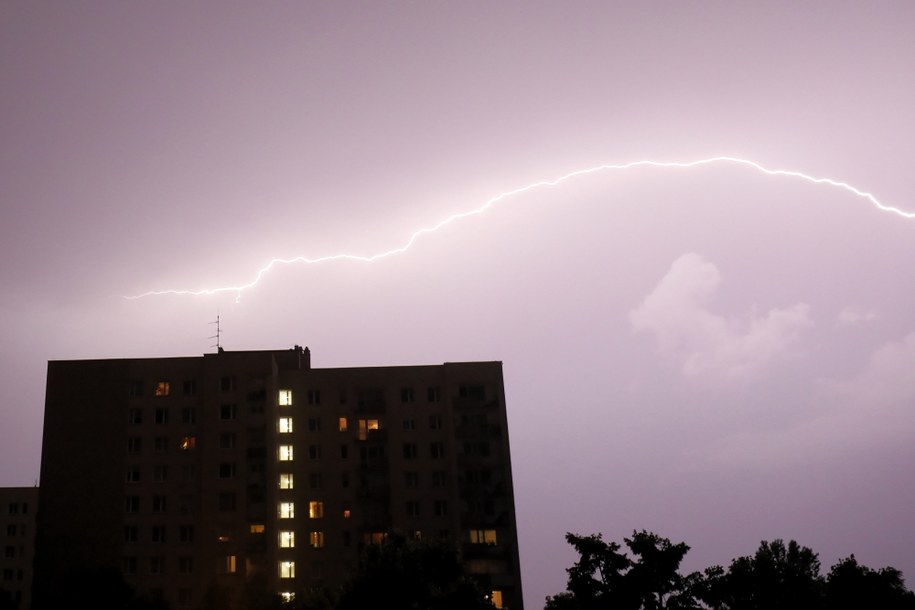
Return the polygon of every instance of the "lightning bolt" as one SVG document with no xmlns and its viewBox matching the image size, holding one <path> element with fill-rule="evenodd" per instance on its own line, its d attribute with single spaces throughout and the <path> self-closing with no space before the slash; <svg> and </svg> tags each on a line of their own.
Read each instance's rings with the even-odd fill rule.
<svg viewBox="0 0 915 610">
<path fill-rule="evenodd" d="M 149 297 L 170 295 L 181 296 L 200 296 L 224 293 L 236 293 L 236 302 L 240 299 L 242 292 L 256 286 L 266 274 L 279 265 L 300 264 L 318 264 L 332 261 L 345 260 L 371 262 L 408 251 L 420 237 L 437 231 L 443 227 L 459 220 L 483 213 L 504 200 L 538 188 L 554 187 L 580 176 L 612 170 L 626 170 L 644 166 L 660 168 L 690 168 L 719 163 L 737 164 L 749 167 L 767 175 L 799 178 L 815 184 L 823 184 L 842 189 L 868 201 L 879 210 L 908 219 L 915 218 L 915 212 L 910 212 L 882 203 L 873 194 L 861 190 L 845 182 L 823 177 L 814 177 L 799 171 L 779 169 L 771 169 L 751 160 L 726 156 L 717 156 L 703 159 L 683 162 L 667 162 L 643 160 L 619 164 L 606 164 L 573 171 L 553 179 L 534 182 L 499 194 L 491 198 L 477 208 L 453 214 L 432 225 L 415 230 L 401 246 L 370 255 L 361 255 L 342 253 L 313 258 L 302 256 L 290 258 L 274 258 L 261 268 L 250 282 L 238 285 L 196 290 L 165 290 L 151 291 L 123 298 L 133 300 Z"/>
</svg>

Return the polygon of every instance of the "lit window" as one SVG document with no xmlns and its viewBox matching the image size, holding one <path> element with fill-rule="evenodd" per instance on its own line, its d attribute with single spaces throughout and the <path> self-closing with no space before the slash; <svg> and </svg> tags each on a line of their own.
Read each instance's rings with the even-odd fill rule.
<svg viewBox="0 0 915 610">
<path fill-rule="evenodd" d="M 338 423 L 338 430 L 342 432 L 346 432 L 348 428 L 348 424 L 347 419 L 346 417 L 340 417 Z"/>
<path fill-rule="evenodd" d="M 180 444 L 180 448 L 185 451 L 192 450 L 196 448 L 196 438 L 192 436 L 188 436 L 183 438 Z"/>
<path fill-rule="evenodd" d="M 293 592 L 280 592 L 279 594 L 283 601 L 284 602 L 292 602 L 295 598 L 295 593 Z"/>
<path fill-rule="evenodd" d="M 293 445 L 279 445 L 279 461 L 293 461 Z"/>
<path fill-rule="evenodd" d="M 351 510 L 347 508 L 346 507 L 343 511 L 343 518 L 347 519 L 351 517 Z"/>
<path fill-rule="evenodd" d="M 283 417 L 278 420 L 279 433 L 291 433 L 293 430 L 293 422 L 291 417 Z"/>
<path fill-rule="evenodd" d="M 280 406 L 288 406 L 292 405 L 292 391 L 288 389 L 279 390 L 278 402 Z"/>
<path fill-rule="evenodd" d="M 282 561 L 279 565 L 280 578 L 295 578 L 295 561 Z"/>
<path fill-rule="evenodd" d="M 324 514 L 323 507 L 323 502 L 317 501 L 309 501 L 309 517 L 313 519 L 323 518 Z"/>
<path fill-rule="evenodd" d="M 497 540 L 496 529 L 475 529 L 470 531 L 470 542 L 474 544 L 496 544 Z"/>
<path fill-rule="evenodd" d="M 225 557 L 225 563 L 226 573 L 236 573 L 236 555 L 229 555 Z"/>
<path fill-rule="evenodd" d="M 281 473 L 279 476 L 279 489 L 293 489 L 293 473 Z"/>
<path fill-rule="evenodd" d="M 294 502 L 281 502 L 279 505 L 279 518 L 285 519 L 294 518 Z"/>
<path fill-rule="evenodd" d="M 380 430 L 379 420 L 375 419 L 358 419 L 359 431 L 358 436 L 359 440 L 366 440 L 367 436 L 369 432 Z"/>
<path fill-rule="evenodd" d="M 169 395 L 170 391 L 170 383 L 167 381 L 159 381 L 156 385 L 155 392 L 155 396 L 160 397 L 164 397 Z"/>
<path fill-rule="evenodd" d="M 324 532 L 314 531 L 316 532 L 310 532 L 309 537 L 309 544 L 315 548 L 322 548 L 324 545 Z"/>
<path fill-rule="evenodd" d="M 498 590 L 492 590 L 490 600 L 493 606 L 497 609 L 502 609 L 503 607 L 502 591 Z"/>
<path fill-rule="evenodd" d="M 282 548 L 295 548 L 294 535 L 294 531 L 279 531 L 279 546 Z"/>
<path fill-rule="evenodd" d="M 250 528 L 249 530 L 251 534 L 263 534 L 265 531 L 265 524 L 250 524 Z"/>
<path fill-rule="evenodd" d="M 366 544 L 381 544 L 384 540 L 386 538 L 386 534 L 383 532 L 367 532 L 363 534 L 363 539 Z"/>
</svg>

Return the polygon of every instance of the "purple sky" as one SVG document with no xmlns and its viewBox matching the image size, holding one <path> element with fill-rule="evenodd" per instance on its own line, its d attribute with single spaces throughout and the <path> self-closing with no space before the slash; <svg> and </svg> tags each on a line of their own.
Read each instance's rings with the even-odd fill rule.
<svg viewBox="0 0 915 610">
<path fill-rule="evenodd" d="M 915 288 L 915 220 L 883 211 L 848 190 L 724 162 L 685 168 L 647 167 L 597 172 L 504 198 L 489 208 L 419 237 L 408 251 L 368 263 L 350 259 L 276 266 L 243 294 L 131 296 L 149 291 L 210 289 L 249 283 L 273 257 L 372 256 L 404 245 L 416 230 L 479 207 L 501 193 L 584 168 L 642 160 L 688 162 L 722 154 L 845 182 L 891 205 L 914 213 L 915 4 L 908 2 L 241 2 L 13 2 L 0 5 L 0 338 L 0 486 L 32 485 L 38 477 L 46 365 L 50 359 L 191 356 L 213 351 L 216 316 L 226 350 L 278 349 L 307 344 L 315 367 L 441 363 L 460 359 L 504 362 L 525 600 L 530 609 L 562 590 L 574 556 L 563 536 L 568 531 L 619 540 L 642 527 L 691 546 L 684 569 L 698 569 L 755 551 L 761 540 L 793 539 L 818 551 L 825 568 L 852 552 L 869 567 L 896 566 L 915 583 Z"/>
</svg>

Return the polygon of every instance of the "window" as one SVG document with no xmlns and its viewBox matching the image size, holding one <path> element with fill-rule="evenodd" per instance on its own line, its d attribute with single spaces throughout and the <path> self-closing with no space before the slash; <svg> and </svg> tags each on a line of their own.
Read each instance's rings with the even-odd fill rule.
<svg viewBox="0 0 915 610">
<path fill-rule="evenodd" d="M 279 473 L 279 489 L 293 489 L 293 473 Z"/>
<path fill-rule="evenodd" d="M 142 443 L 142 439 L 138 437 L 128 437 L 127 449 L 128 453 L 138 453 L 141 451 Z"/>
<path fill-rule="evenodd" d="M 125 543 L 136 543 L 138 540 L 138 526 L 134 525 L 129 525 L 124 527 L 124 539 Z"/>
<path fill-rule="evenodd" d="M 493 590 L 491 593 L 490 600 L 491 604 L 498 610 L 500 610 L 504 607 L 503 604 L 503 596 L 501 590 Z"/>
<path fill-rule="evenodd" d="M 363 541 L 367 544 L 381 544 L 384 540 L 386 538 L 386 534 L 383 532 L 365 532 L 363 535 Z"/>
<path fill-rule="evenodd" d="M 427 391 L 427 396 L 428 402 L 440 402 L 441 398 L 440 393 L 440 388 L 436 387 L 429 387 Z"/>
<path fill-rule="evenodd" d="M 309 473 L 309 484 L 312 489 L 319 489 L 323 487 L 323 479 L 321 473 Z"/>
<path fill-rule="evenodd" d="M 444 443 L 440 442 L 431 442 L 430 445 L 430 457 L 434 459 L 439 459 L 443 458 L 445 454 L 445 450 Z"/>
<path fill-rule="evenodd" d="M 155 408 L 155 415 L 154 419 L 155 423 L 160 425 L 168 423 L 168 409 L 163 407 Z"/>
<path fill-rule="evenodd" d="M 444 500 L 435 500 L 434 505 L 434 514 L 437 516 L 447 516 L 447 502 Z"/>
<path fill-rule="evenodd" d="M 321 430 L 320 418 L 309 418 L 308 423 L 308 428 L 310 432 L 317 432 Z"/>
<path fill-rule="evenodd" d="M 348 445 L 344 445 L 346 444 L 340 446 L 340 457 L 343 459 L 347 459 L 348 455 Z"/>
<path fill-rule="evenodd" d="M 345 472 L 341 473 L 341 487 L 344 488 L 348 488 L 350 484 L 350 482 L 349 473 Z"/>
<path fill-rule="evenodd" d="M 295 517 L 294 503 L 293 502 L 281 502 L 279 505 L 279 518 L 284 519 L 290 519 Z"/>
<path fill-rule="evenodd" d="M 190 436 L 186 436 L 188 437 L 183 437 L 180 444 L 180 448 L 184 451 L 194 450 L 196 447 L 196 437 Z"/>
<path fill-rule="evenodd" d="M 469 533 L 469 539 L 472 544 L 489 544 L 494 545 L 497 541 L 496 529 L 472 529 Z"/>
<path fill-rule="evenodd" d="M 403 430 L 415 430 L 415 419 L 412 417 L 408 417 L 403 419 Z"/>
<path fill-rule="evenodd" d="M 309 533 L 309 543 L 312 547 L 317 548 L 324 548 L 324 533 L 319 531 L 314 531 Z"/>
<path fill-rule="evenodd" d="M 179 572 L 182 574 L 193 574 L 193 557 L 189 556 L 179 556 Z"/>
<path fill-rule="evenodd" d="M 193 543 L 194 539 L 194 526 L 186 524 L 179 526 L 179 542 L 188 544 Z"/>
<path fill-rule="evenodd" d="M 143 396 L 143 384 L 142 380 L 132 380 L 129 384 L 129 395 L 132 397 L 138 397 Z"/>
<path fill-rule="evenodd" d="M 154 466 L 154 471 L 153 480 L 157 482 L 165 482 L 168 478 L 168 469 L 167 465 L 159 464 Z"/>
<path fill-rule="evenodd" d="M 309 459 L 319 459 L 321 456 L 321 445 L 309 445 Z"/>
<path fill-rule="evenodd" d="M 351 516 L 351 510 L 348 508 L 344 507 L 343 512 L 342 510 L 342 515 L 344 519 L 349 519 Z"/>
<path fill-rule="evenodd" d="M 293 445 L 280 445 L 278 450 L 279 452 L 279 461 L 293 461 Z"/>
<path fill-rule="evenodd" d="M 186 407 L 181 409 L 181 419 L 182 423 L 187 424 L 192 424 L 196 423 L 196 409 L 191 407 Z"/>
<path fill-rule="evenodd" d="M 236 416 L 236 404 L 223 404 L 220 408 L 220 420 L 227 421 L 234 420 Z"/>
<path fill-rule="evenodd" d="M 283 530 L 279 532 L 279 548 L 295 548 L 294 531 Z"/>
<path fill-rule="evenodd" d="M 125 512 L 132 513 L 139 512 L 140 502 L 139 496 L 125 496 Z"/>
<path fill-rule="evenodd" d="M 459 396 L 462 398 L 467 398 L 477 400 L 483 400 L 485 396 L 485 389 L 483 385 L 477 384 L 464 384 L 459 386 Z"/>
<path fill-rule="evenodd" d="M 170 383 L 167 381 L 158 381 L 155 388 L 155 396 L 160 397 L 165 397 L 169 396 L 170 392 Z"/>
<path fill-rule="evenodd" d="M 166 512 L 167 506 L 167 499 L 165 495 L 157 495 L 152 496 L 152 508 L 153 512 Z"/>
<path fill-rule="evenodd" d="M 401 403 L 410 403 L 414 402 L 414 391 L 412 387 L 406 387 L 401 389 Z"/>
<path fill-rule="evenodd" d="M 142 424 L 142 409 L 138 408 L 132 408 L 128 410 L 128 424 Z"/>
<path fill-rule="evenodd" d="M 225 479 L 230 478 L 234 478 L 236 475 L 236 464 L 233 462 L 229 463 L 220 463 L 219 468 L 219 478 Z"/>
<path fill-rule="evenodd" d="M 281 417 L 278 421 L 278 429 L 279 433 L 292 433 L 293 429 L 293 421 L 291 417 Z"/>
<path fill-rule="evenodd" d="M 140 481 L 140 468 L 137 466 L 133 466 L 128 468 L 126 475 L 126 481 L 129 483 L 135 483 Z"/>
<path fill-rule="evenodd" d="M 280 389 L 278 396 L 278 402 L 279 406 L 292 406 L 292 390 L 288 389 Z"/>
<path fill-rule="evenodd" d="M 237 438 L 235 433 L 221 433 L 219 439 L 219 447 L 222 449 L 231 449 L 235 448 L 236 444 L 236 438 Z"/>
<path fill-rule="evenodd" d="M 419 502 L 414 500 L 406 502 L 405 506 L 406 514 L 411 517 L 419 517 Z"/>
<path fill-rule="evenodd" d="M 471 455 L 483 457 L 489 457 L 490 453 L 490 445 L 488 441 L 466 441 L 463 447 L 465 455 Z"/>
<path fill-rule="evenodd" d="M 360 419 L 358 422 L 359 429 L 358 436 L 359 440 L 366 440 L 369 433 L 380 429 L 380 424 L 378 419 Z"/>
<path fill-rule="evenodd" d="M 442 416 L 439 414 L 434 414 L 429 416 L 429 428 L 434 430 L 438 430 L 442 429 Z"/>
<path fill-rule="evenodd" d="M 134 556 L 130 556 L 128 557 L 124 557 L 122 563 L 124 573 L 130 575 L 135 575 L 137 572 L 137 558 Z"/>
<path fill-rule="evenodd" d="M 225 573 L 231 574 L 236 572 L 237 559 L 235 555 L 229 555 L 225 557 Z"/>
<path fill-rule="evenodd" d="M 416 471 L 407 471 L 404 473 L 405 479 L 405 486 L 409 488 L 415 488 L 419 486 L 419 473 Z"/>
<path fill-rule="evenodd" d="M 416 459 L 417 453 L 417 448 L 416 443 L 403 443 L 403 458 L 409 460 Z"/>
<path fill-rule="evenodd" d="M 348 429 L 348 425 L 347 418 L 345 417 L 340 417 L 338 421 L 338 430 L 341 432 L 346 432 Z"/>
<path fill-rule="evenodd" d="M 154 452 L 159 453 L 166 453 L 168 449 L 169 442 L 167 437 L 162 436 L 158 436 L 154 438 Z"/>
<path fill-rule="evenodd" d="M 154 543 L 165 543 L 166 539 L 166 527 L 163 525 L 156 525 L 151 527 L 151 541 Z"/>
<path fill-rule="evenodd" d="M 309 501 L 309 517 L 313 519 L 323 518 L 324 512 L 323 502 L 319 501 Z"/>
<path fill-rule="evenodd" d="M 223 376 L 220 380 L 219 389 L 225 392 L 230 391 L 234 391 L 236 388 L 236 380 L 235 376 Z"/>
<path fill-rule="evenodd" d="M 160 556 L 149 557 L 150 573 L 153 574 L 165 574 L 165 558 Z"/>
<path fill-rule="evenodd" d="M 309 390 L 307 394 L 307 401 L 309 405 L 319 405 L 321 396 L 319 390 Z"/>
<path fill-rule="evenodd" d="M 195 395 L 197 391 L 197 384 L 196 380 L 183 380 L 183 395 Z"/>
<path fill-rule="evenodd" d="M 441 487 L 446 485 L 447 479 L 447 475 L 445 471 L 438 470 L 432 472 L 432 485 L 435 487 Z"/>
<path fill-rule="evenodd" d="M 279 568 L 280 578 L 286 578 L 288 579 L 295 578 L 295 561 L 280 561 Z"/>
</svg>

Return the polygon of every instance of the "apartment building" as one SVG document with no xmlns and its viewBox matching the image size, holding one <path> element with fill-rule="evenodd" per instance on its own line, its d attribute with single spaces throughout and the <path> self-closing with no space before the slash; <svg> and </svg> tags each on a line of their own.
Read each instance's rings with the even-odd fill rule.
<svg viewBox="0 0 915 610">
<path fill-rule="evenodd" d="M 27 610 L 30 606 L 35 528 L 39 489 L 36 487 L 0 488 L 0 546 L 3 550 L 0 554 L 0 607 L 9 607 Z"/>
<path fill-rule="evenodd" d="M 376 543 L 392 528 L 423 539 L 448 538 L 458 543 L 467 569 L 491 596 L 495 607 L 523 609 L 504 388 L 501 362 L 462 362 L 431 365 L 312 369 L 310 349 L 297 346 L 287 350 L 219 352 L 195 357 L 51 361 L 48 370 L 37 529 L 34 596 L 37 608 L 60 577 L 90 568 L 116 570 L 139 592 L 164 599 L 174 610 L 200 607 L 205 597 L 224 599 L 227 608 L 240 608 L 247 594 L 278 594 L 290 600 L 315 587 L 338 585 L 349 575 L 363 546 Z"/>
</svg>

